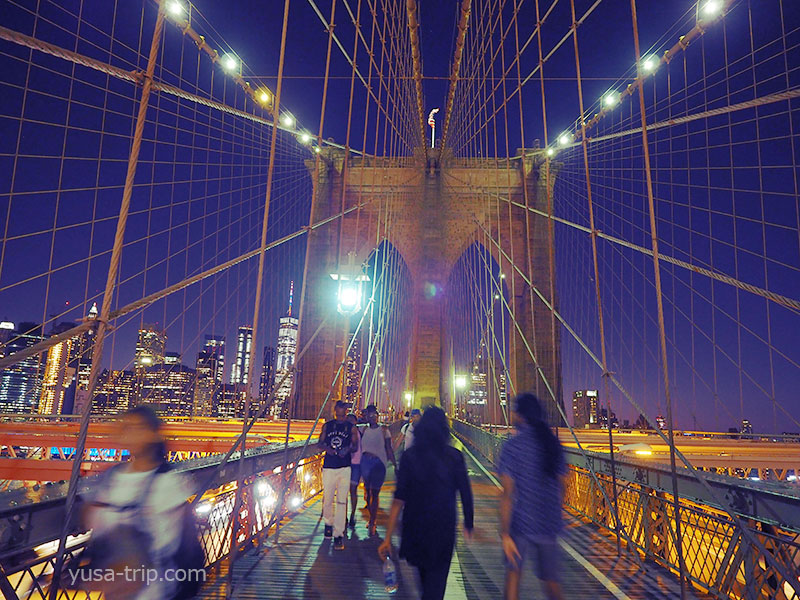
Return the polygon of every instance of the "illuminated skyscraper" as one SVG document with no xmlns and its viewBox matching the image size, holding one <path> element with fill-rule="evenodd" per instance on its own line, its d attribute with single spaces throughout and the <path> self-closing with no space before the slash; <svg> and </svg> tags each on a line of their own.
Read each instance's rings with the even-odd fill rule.
<svg viewBox="0 0 800 600">
<path fill-rule="evenodd" d="M 44 363 L 38 354 L 0 371 L 0 412 L 31 413 L 37 409 L 41 394 Z M 41 325 L 29 322 L 21 322 L 15 332 L 9 334 L 10 339 L 3 347 L 3 354 L 7 356 L 34 345 L 43 339 Z"/>
<path fill-rule="evenodd" d="M 225 341 L 224 336 L 206 335 L 205 342 L 203 350 L 208 367 L 211 368 L 211 373 L 217 382 L 222 382 L 224 379 L 224 363 Z"/>
<path fill-rule="evenodd" d="M 135 368 L 139 369 L 164 363 L 167 336 L 165 331 L 156 325 L 144 325 L 139 331 L 135 354 Z"/>
<path fill-rule="evenodd" d="M 63 409 L 65 392 L 75 374 L 74 370 L 69 368 L 69 359 L 72 348 L 72 339 L 67 339 L 49 348 L 46 361 L 38 410 L 39 414 L 54 415 L 61 414 Z"/>
<path fill-rule="evenodd" d="M 299 322 L 297 318 L 292 317 L 293 287 L 293 281 L 290 286 L 289 305 L 287 315 L 279 319 L 279 331 L 277 349 L 277 357 L 275 379 L 276 385 L 280 384 L 275 395 L 275 401 L 271 409 L 273 414 L 281 415 L 286 401 L 290 397 L 294 380 L 294 374 L 291 370 L 294 364 L 296 354 Z"/>
<path fill-rule="evenodd" d="M 136 379 L 134 372 L 126 370 L 120 371 L 116 370 L 109 372 L 106 368 L 99 377 L 97 385 L 97 392 L 93 399 L 93 411 L 98 414 L 111 415 L 123 413 L 131 406 L 131 397 L 134 392 Z"/>
<path fill-rule="evenodd" d="M 139 403 L 151 405 L 158 415 L 165 417 L 182 416 L 191 416 L 194 408 L 194 392 L 195 370 L 180 364 L 167 365 L 162 363 L 154 366 L 141 369 L 140 374 L 140 380 Z"/>
<path fill-rule="evenodd" d="M 343 395 L 343 400 L 351 404 L 355 407 L 361 407 L 362 392 L 361 387 L 362 365 L 361 346 L 359 337 L 354 334 L 351 338 L 350 350 L 347 356 Z"/>
<path fill-rule="evenodd" d="M 573 427 L 578 429 L 589 428 L 600 428 L 600 414 L 598 410 L 598 395 L 597 390 L 576 390 L 573 395 Z"/>
<path fill-rule="evenodd" d="M 275 382 L 276 352 L 276 348 L 269 346 L 264 347 L 262 369 L 259 388 L 259 396 L 261 409 L 265 407 L 271 393 L 272 393 Z"/>
<path fill-rule="evenodd" d="M 231 385 L 240 384 L 246 385 L 248 382 L 249 368 L 253 329 L 249 326 L 240 326 L 238 330 L 235 361 L 232 366 L 230 381 Z"/>
</svg>

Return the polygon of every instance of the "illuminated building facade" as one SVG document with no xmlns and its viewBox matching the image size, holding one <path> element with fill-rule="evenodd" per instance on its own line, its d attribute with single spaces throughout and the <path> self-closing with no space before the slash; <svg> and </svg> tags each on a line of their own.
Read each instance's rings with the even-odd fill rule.
<svg viewBox="0 0 800 600">
<path fill-rule="evenodd" d="M 99 377 L 96 394 L 93 399 L 93 411 L 99 414 L 110 415 L 121 414 L 128 410 L 131 405 L 131 399 L 134 393 L 136 380 L 135 372 L 128 370 L 116 370 L 110 371 L 106 368 Z"/>
<path fill-rule="evenodd" d="M 579 429 L 600 427 L 600 414 L 598 410 L 598 394 L 597 390 L 576 390 L 573 395 L 573 427 Z"/>
<path fill-rule="evenodd" d="M 31 413 L 36 411 L 40 400 L 44 365 L 40 355 L 34 355 L 0 372 L 0 412 L 21 413 Z M 35 323 L 27 322 L 21 322 L 13 332 L 7 328 L 3 328 L 3 334 L 10 338 L 3 347 L 3 352 L 6 356 L 34 345 L 43 339 L 41 326 Z"/>
<path fill-rule="evenodd" d="M 275 382 L 275 371 L 277 354 L 275 348 L 267 345 L 264 349 L 261 375 L 259 385 L 259 399 L 261 408 L 266 407 L 270 394 L 272 393 Z"/>
<path fill-rule="evenodd" d="M 142 404 L 150 404 L 159 416 L 191 416 L 194 408 L 194 384 L 196 375 L 195 370 L 180 364 L 167 365 L 163 363 L 158 365 L 143 368 L 140 373 L 138 402 Z"/>
<path fill-rule="evenodd" d="M 249 326 L 240 326 L 238 330 L 235 361 L 232 366 L 230 381 L 231 384 L 239 384 L 246 385 L 248 382 L 249 368 L 253 329 Z"/>
<path fill-rule="evenodd" d="M 347 355 L 343 394 L 343 401 L 353 404 L 353 407 L 361 407 L 362 395 L 361 385 L 360 387 L 362 372 L 362 358 L 360 338 L 355 334 L 351 339 L 350 350 Z"/>
<path fill-rule="evenodd" d="M 165 349 L 167 337 L 166 332 L 156 325 L 144 325 L 139 331 L 135 354 L 135 368 L 138 369 L 150 367 L 164 363 L 165 357 Z"/>
<path fill-rule="evenodd" d="M 69 367 L 72 344 L 72 339 L 67 339 L 49 348 L 45 365 L 40 398 L 38 408 L 39 414 L 52 415 L 62 414 L 66 392 L 75 374 L 75 370 Z"/>
<path fill-rule="evenodd" d="M 279 386 L 274 396 L 275 400 L 271 408 L 272 414 L 279 415 L 283 414 L 285 404 L 291 395 L 295 374 L 292 368 L 294 364 L 297 347 L 298 331 L 299 323 L 298 318 L 292 317 L 293 281 L 290 287 L 289 306 L 287 315 L 279 319 L 279 331 L 277 347 L 277 357 L 275 375 L 275 383 Z"/>
</svg>

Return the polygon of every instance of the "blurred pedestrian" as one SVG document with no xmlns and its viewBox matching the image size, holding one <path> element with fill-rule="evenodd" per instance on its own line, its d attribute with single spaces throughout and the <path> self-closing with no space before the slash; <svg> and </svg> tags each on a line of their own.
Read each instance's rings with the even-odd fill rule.
<svg viewBox="0 0 800 600">
<path fill-rule="evenodd" d="M 353 431 L 357 441 L 357 450 L 351 454 L 350 494 L 351 509 L 349 520 L 349 525 L 351 529 L 355 527 L 355 514 L 357 502 L 357 495 L 358 487 L 361 477 L 361 468 L 360 464 L 362 451 L 361 442 L 361 437 L 357 423 L 357 418 L 355 414 L 351 413 L 347 415 L 348 421 L 354 426 Z"/>
<path fill-rule="evenodd" d="M 357 433 L 354 426 L 347 418 L 347 403 L 337 400 L 334 409 L 335 418 L 326 422 L 323 426 L 318 443 L 318 448 L 325 452 L 323 463 L 323 518 L 325 523 L 324 532 L 325 538 L 333 537 L 335 550 L 344 550 L 344 531 L 346 523 L 347 499 L 351 475 L 351 454 L 358 449 Z"/>
<path fill-rule="evenodd" d="M 361 429 L 362 454 L 361 459 L 361 471 L 367 493 L 367 506 L 369 513 L 368 530 L 371 536 L 376 534 L 376 520 L 379 507 L 379 495 L 386 476 L 386 465 L 390 460 L 397 469 L 397 465 L 391 442 L 391 438 L 388 428 L 378 423 L 378 411 L 376 405 L 369 405 L 366 409 L 366 413 L 368 424 Z"/>
<path fill-rule="evenodd" d="M 402 512 L 402 526 L 399 556 L 415 566 L 419 571 L 423 600 L 439 600 L 443 599 L 455 542 L 457 517 L 456 512 L 456 492 L 460 494 L 463 513 L 465 538 L 471 538 L 474 514 L 472 493 L 463 455 L 449 444 L 450 432 L 444 412 L 439 407 L 429 407 L 424 412 L 416 427 L 413 446 L 403 453 L 397 475 L 397 484 L 385 538 L 378 550 L 383 559 L 391 553 L 391 538 Z"/>
<path fill-rule="evenodd" d="M 404 437 L 404 443 L 403 450 L 406 451 L 413 445 L 414 439 L 414 430 L 422 415 L 421 410 L 415 408 L 410 413 L 409 421 L 400 429 Z"/>
<path fill-rule="evenodd" d="M 179 567 L 177 554 L 186 522 L 181 511 L 190 510 L 186 500 L 193 493 L 185 476 L 170 470 L 167 462 L 165 441 L 160 431 L 162 422 L 148 405 L 141 405 L 125 413 L 121 420 L 119 432 L 120 445 L 130 451 L 131 459 L 102 475 L 97 490 L 89 500 L 84 513 L 85 524 L 92 529 L 92 537 L 88 547 L 90 566 L 80 576 L 100 572 L 116 574 L 103 583 L 102 590 L 108 600 L 162 600 L 174 597 L 178 592 L 179 583 L 176 577 L 170 581 L 163 577 L 165 570 Z M 78 579 L 78 573 L 67 573 L 67 577 Z"/>
<path fill-rule="evenodd" d="M 499 460 L 499 472 L 503 490 L 500 508 L 502 544 L 506 566 L 505 600 L 518 600 L 522 568 L 529 551 L 535 554 L 535 571 L 542 583 L 548 600 L 563 599 L 559 578 L 559 548 L 557 539 L 563 528 L 562 509 L 563 488 L 561 478 L 565 471 L 565 461 L 560 443 L 544 420 L 541 404 L 536 396 L 530 393 L 523 393 L 514 398 L 516 434 L 505 442 Z"/>
</svg>

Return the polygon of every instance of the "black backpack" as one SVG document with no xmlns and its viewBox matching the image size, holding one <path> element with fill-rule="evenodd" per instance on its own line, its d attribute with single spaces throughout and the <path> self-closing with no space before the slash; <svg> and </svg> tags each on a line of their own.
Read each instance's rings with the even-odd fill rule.
<svg viewBox="0 0 800 600">
<path fill-rule="evenodd" d="M 205 581 L 205 577 L 200 576 L 200 572 L 205 572 L 206 562 L 206 556 L 200 540 L 199 528 L 191 505 L 187 504 L 182 507 L 180 543 L 173 557 L 173 567 L 183 573 L 182 581 L 176 581 L 177 587 L 174 594 L 170 600 L 188 600 L 195 597 Z M 171 470 L 171 464 L 163 463 L 156 471 L 157 475 Z"/>
</svg>

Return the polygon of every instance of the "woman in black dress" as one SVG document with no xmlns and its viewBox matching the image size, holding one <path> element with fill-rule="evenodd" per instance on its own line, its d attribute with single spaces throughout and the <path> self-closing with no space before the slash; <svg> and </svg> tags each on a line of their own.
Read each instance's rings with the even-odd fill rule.
<svg viewBox="0 0 800 600">
<path fill-rule="evenodd" d="M 473 528 L 473 499 L 463 454 L 449 445 L 450 433 L 445 413 L 439 407 L 428 407 L 415 429 L 414 445 L 403 453 L 397 474 L 397 483 L 385 539 L 377 551 L 383 559 L 391 552 L 391 538 L 402 511 L 401 543 L 399 555 L 419 570 L 422 590 L 422 600 L 441 600 L 444 596 L 450 564 L 455 544 L 456 526 L 456 491 L 460 494 L 464 517 L 464 534 L 469 539 Z"/>
</svg>

